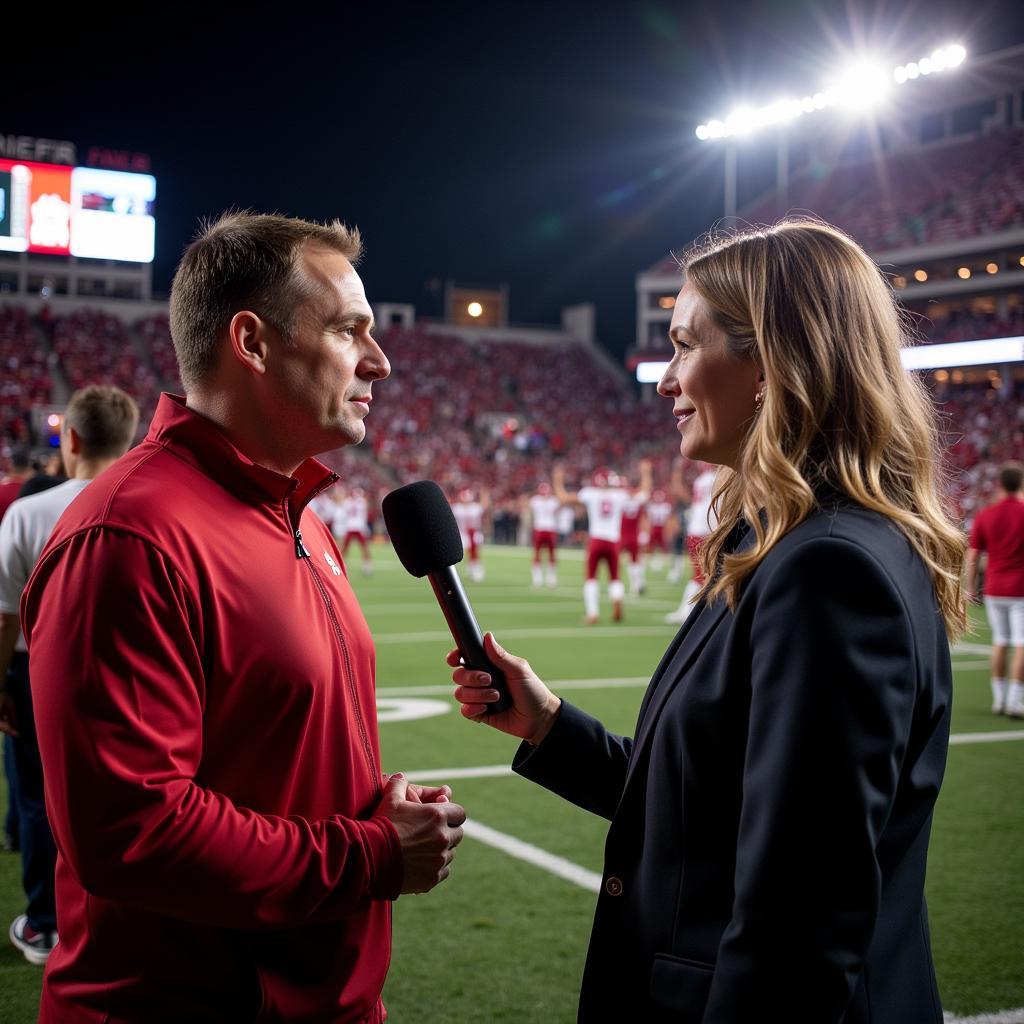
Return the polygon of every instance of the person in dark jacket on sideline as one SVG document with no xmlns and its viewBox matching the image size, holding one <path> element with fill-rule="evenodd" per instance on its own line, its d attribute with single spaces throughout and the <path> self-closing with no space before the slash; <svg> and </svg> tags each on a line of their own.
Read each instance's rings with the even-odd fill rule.
<svg viewBox="0 0 1024 1024">
<path fill-rule="evenodd" d="M 950 641 L 966 627 L 961 578 L 965 541 L 940 503 L 935 415 L 923 385 L 902 368 L 900 316 L 886 280 L 864 252 L 842 233 L 816 222 L 790 221 L 721 240 L 688 259 L 669 334 L 675 352 L 658 389 L 671 402 L 683 456 L 720 465 L 715 504 L 719 520 L 700 552 L 707 583 L 652 679 L 632 738 L 611 734 L 595 719 L 552 694 L 524 660 L 506 653 L 488 636 L 488 652 L 507 677 L 515 705 L 499 715 L 481 718 L 495 694 L 485 673 L 455 668 L 462 713 L 524 740 L 513 762 L 516 771 L 610 821 L 601 888 L 580 996 L 580 1020 L 688 1024 L 942 1024 L 923 890 L 929 831 L 946 759 L 951 703 Z"/>
</svg>

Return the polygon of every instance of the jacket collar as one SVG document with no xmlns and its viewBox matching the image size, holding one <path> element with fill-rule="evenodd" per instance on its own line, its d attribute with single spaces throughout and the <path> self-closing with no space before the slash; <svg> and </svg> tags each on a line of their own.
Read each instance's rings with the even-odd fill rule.
<svg viewBox="0 0 1024 1024">
<path fill-rule="evenodd" d="M 290 477 L 257 464 L 234 445 L 225 433 L 209 419 L 187 407 L 183 397 L 165 393 L 160 398 L 145 441 L 166 448 L 216 481 L 233 494 L 250 504 L 270 504 L 280 507 L 286 498 L 296 522 L 302 509 L 312 497 L 338 480 L 338 476 L 317 460 L 311 458 L 302 463 Z"/>
</svg>

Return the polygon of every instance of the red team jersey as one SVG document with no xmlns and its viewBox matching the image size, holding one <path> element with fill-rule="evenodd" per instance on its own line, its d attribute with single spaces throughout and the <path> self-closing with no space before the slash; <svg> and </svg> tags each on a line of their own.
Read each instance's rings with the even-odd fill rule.
<svg viewBox="0 0 1024 1024">
<path fill-rule="evenodd" d="M 1024 502 L 1014 497 L 1008 497 L 978 512 L 971 531 L 970 546 L 975 550 L 987 552 L 988 558 L 985 576 L 984 592 L 986 596 L 1019 598 L 1024 596 Z"/>
</svg>

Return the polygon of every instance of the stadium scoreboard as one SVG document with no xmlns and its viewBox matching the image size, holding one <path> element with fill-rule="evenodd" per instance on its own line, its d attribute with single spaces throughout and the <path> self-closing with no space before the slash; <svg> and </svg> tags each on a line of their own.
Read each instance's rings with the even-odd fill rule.
<svg viewBox="0 0 1024 1024">
<path fill-rule="evenodd" d="M 156 180 L 153 175 L 101 168 L 73 166 L 0 158 L 0 250 L 141 263 L 150 263 L 154 260 Z"/>
</svg>

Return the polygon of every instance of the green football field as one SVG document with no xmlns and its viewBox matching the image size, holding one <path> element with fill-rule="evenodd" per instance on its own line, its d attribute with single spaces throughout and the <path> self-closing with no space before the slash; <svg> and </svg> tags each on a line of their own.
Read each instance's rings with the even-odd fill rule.
<svg viewBox="0 0 1024 1024">
<path fill-rule="evenodd" d="M 426 782 L 448 782 L 471 817 L 449 880 L 431 894 L 402 897 L 396 905 L 393 957 L 384 1000 L 395 1024 L 504 1021 L 543 1024 L 573 1021 L 607 825 L 508 772 L 515 741 L 458 716 L 443 656 L 451 645 L 427 582 L 407 577 L 387 548 L 377 547 L 374 577 L 363 579 L 354 560 L 350 571 L 377 641 L 379 701 L 384 767 Z M 987 665 L 988 633 L 979 609 L 972 609 L 976 631 L 957 651 L 954 735 L 930 850 L 928 894 L 934 951 L 945 1010 L 964 1017 L 1024 1007 L 1024 724 L 990 715 Z M 646 596 L 628 601 L 624 623 L 603 622 L 594 628 L 581 625 L 581 553 L 563 551 L 559 588 L 539 591 L 529 588 L 529 553 L 522 549 L 486 548 L 486 581 L 468 586 L 479 620 L 511 651 L 526 657 L 554 689 L 621 732 L 631 732 L 647 680 L 674 631 L 662 617 L 677 604 L 682 585 L 668 585 L 663 572 L 650 575 Z M 8 1024 L 35 1021 L 41 975 L 8 944 L 0 941 L 0 1020 Z M 16 856 L 0 854 L 0 922 L 4 926 L 23 909 Z"/>
</svg>

